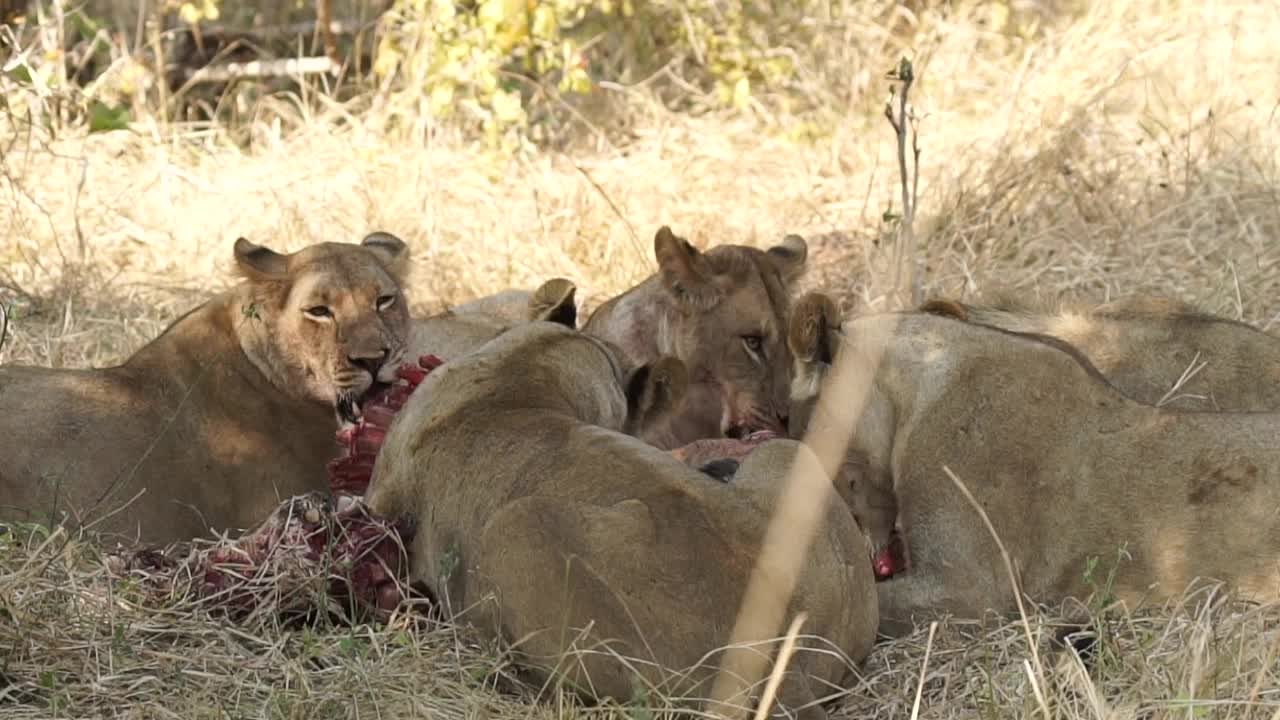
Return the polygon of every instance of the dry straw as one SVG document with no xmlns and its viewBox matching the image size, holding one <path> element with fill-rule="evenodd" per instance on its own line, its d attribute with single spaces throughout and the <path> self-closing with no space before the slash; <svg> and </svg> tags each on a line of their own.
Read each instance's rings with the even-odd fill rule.
<svg viewBox="0 0 1280 720">
<path fill-rule="evenodd" d="M 838 19 L 814 18 L 829 43 L 802 70 L 806 90 L 822 102 L 808 113 L 676 115 L 661 108 L 644 89 L 605 89 L 628 108 L 626 144 L 588 133 L 578 146 L 501 162 L 442 128 L 429 127 L 429 141 L 381 134 L 343 106 L 266 101 L 236 139 L 223 128 L 168 127 L 143 117 L 131 131 L 88 136 L 72 129 L 54 137 L 26 123 L 27 98 L 7 79 L 0 80 L 9 111 L 0 115 L 0 297 L 10 322 L 0 361 L 76 367 L 117 362 L 190 306 L 230 281 L 231 242 L 238 234 L 286 251 L 320 239 L 353 240 L 375 227 L 400 234 L 415 252 L 411 293 L 420 312 L 558 275 L 574 278 L 588 307 L 652 272 L 650 234 L 663 223 L 702 246 L 730 240 L 763 246 L 795 231 L 810 239 L 813 260 L 806 287 L 828 289 L 847 307 L 886 308 L 895 228 L 883 213 L 901 214 L 895 136 L 884 127 L 885 73 L 907 53 L 921 72 L 911 97 L 920 114 L 920 201 L 915 224 L 924 293 L 980 294 L 1001 285 L 1050 302 L 1075 296 L 1100 301 L 1138 291 L 1157 291 L 1273 329 L 1280 320 L 1280 145 L 1274 40 L 1280 33 L 1280 15 L 1272 4 L 1233 0 L 1122 0 L 1076 8 L 1013 2 L 1019 17 L 1041 16 L 1040 29 L 1022 34 L 1001 24 L 1001 3 L 952 3 L 943 11 L 920 3 L 891 29 L 879 3 L 854 4 Z M 162 606 L 142 602 L 139 589 L 108 583 L 100 547 L 11 533 L 0 536 L 0 716 L 17 717 L 574 717 L 588 712 L 554 692 L 541 697 L 513 670 L 503 649 L 479 643 L 462 627 L 442 626 L 403 612 L 384 626 L 289 628 L 212 622 L 181 600 Z M 1096 640 L 1088 663 L 1050 645 L 1062 609 L 1027 607 L 1026 621 L 942 622 L 877 648 L 832 710 L 859 719 L 1050 716 L 1054 718 L 1280 718 L 1279 612 L 1201 593 L 1159 608 L 1091 608 Z M 647 702 L 593 712 L 631 717 L 672 712 L 669 700 L 651 696 Z M 1038 657 L 1043 670 L 1027 675 L 1025 663 Z"/>
</svg>

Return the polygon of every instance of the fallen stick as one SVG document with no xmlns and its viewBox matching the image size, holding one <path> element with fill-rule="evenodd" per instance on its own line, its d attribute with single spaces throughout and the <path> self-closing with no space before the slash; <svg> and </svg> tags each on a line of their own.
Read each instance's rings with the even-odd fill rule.
<svg viewBox="0 0 1280 720">
<path fill-rule="evenodd" d="M 339 66 L 331 58 L 322 56 L 271 60 L 260 60 L 245 62 L 234 62 L 213 66 L 207 66 L 192 70 L 188 69 L 184 70 L 185 83 L 191 85 L 209 82 L 225 82 L 237 79 L 261 77 L 277 77 L 338 72 Z"/>
</svg>

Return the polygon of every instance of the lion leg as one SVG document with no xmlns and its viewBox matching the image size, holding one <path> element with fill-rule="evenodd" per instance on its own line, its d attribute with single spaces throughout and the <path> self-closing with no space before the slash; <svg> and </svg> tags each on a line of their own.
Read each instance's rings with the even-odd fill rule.
<svg viewBox="0 0 1280 720">
<path fill-rule="evenodd" d="M 632 660 L 644 651 L 644 644 L 632 642 L 633 615 L 610 582 L 608 566 L 597 547 L 585 537 L 586 527 L 594 521 L 577 508 L 544 498 L 526 497 L 501 508 L 486 524 L 467 585 L 478 582 L 484 586 L 477 598 L 492 590 L 496 598 L 485 598 L 487 623 L 508 640 L 520 642 L 514 650 L 527 666 L 566 683 L 588 699 L 613 698 L 624 703 L 630 700 L 634 689 L 646 683 L 635 674 L 649 663 Z M 614 516 L 628 513 L 611 513 L 614 547 L 641 547 L 634 517 Z"/>
<path fill-rule="evenodd" d="M 967 619 L 979 619 L 991 604 L 984 592 L 969 589 L 982 584 L 971 580 L 962 582 L 925 567 L 914 567 L 906 573 L 881 582 L 876 583 L 880 614 L 879 634 L 892 638 L 910 634 L 918 623 L 939 617 L 945 614 Z"/>
<path fill-rule="evenodd" d="M 818 702 L 818 696 L 813 690 L 809 674 L 805 670 L 802 666 L 784 673 L 782 682 L 779 687 L 778 698 L 779 703 L 774 705 L 770 713 L 771 717 L 784 717 L 788 714 L 798 720 L 827 720 L 829 714 Z M 794 657 L 793 664 L 797 661 Z"/>
<path fill-rule="evenodd" d="M 875 635 L 875 613 L 854 613 L 847 607 L 836 607 L 861 600 L 872 603 L 870 561 L 866 566 L 864 593 L 856 593 L 853 586 L 842 586 L 829 571 L 837 567 L 843 572 L 842 553 L 851 552 L 861 562 L 867 555 L 866 546 L 853 518 L 836 493 L 833 484 L 813 452 L 797 440 L 773 439 L 760 444 L 743 459 L 732 484 L 754 500 L 767 523 L 778 510 L 793 470 L 798 481 L 793 490 L 823 504 L 804 564 L 797 568 L 796 589 L 782 614 L 765 619 L 766 627 L 776 627 L 776 634 L 781 634 L 797 600 L 809 610 L 811 624 L 801 631 L 818 633 L 850 655 L 858 656 L 860 646 L 870 647 Z M 778 704 L 769 710 L 772 717 L 792 716 L 807 720 L 826 720 L 828 713 L 817 700 L 825 694 L 814 689 L 838 686 L 847 677 L 846 663 L 801 641 L 778 690 Z M 841 618 L 860 615 L 864 620 L 859 628 L 843 626 Z M 764 665 L 765 678 L 773 664 Z"/>
</svg>

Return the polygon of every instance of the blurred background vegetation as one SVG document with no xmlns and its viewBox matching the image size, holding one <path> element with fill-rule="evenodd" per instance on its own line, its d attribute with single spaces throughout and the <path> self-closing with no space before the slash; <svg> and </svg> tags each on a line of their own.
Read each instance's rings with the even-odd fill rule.
<svg viewBox="0 0 1280 720">
<path fill-rule="evenodd" d="M 6 78 L 32 92 L 31 110 L 49 124 L 88 122 L 93 129 L 112 129 L 149 112 L 164 121 L 236 123 L 262 109 L 255 101 L 265 96 L 288 97 L 292 104 L 354 103 L 388 132 L 422 133 L 424 125 L 453 128 L 499 148 L 562 143 L 586 130 L 588 136 L 626 137 L 630 103 L 637 91 L 678 113 L 735 110 L 765 119 L 804 115 L 787 130 L 798 136 L 823 132 L 823 125 L 884 101 L 884 68 L 862 67 L 866 58 L 908 54 L 922 33 L 945 32 L 948 14 L 984 17 L 986 44 L 1023 46 L 1052 23 L 1083 11 L 1083 3 L 1061 0 L 940 1 L 762 0 L 329 0 L 265 3 L 236 0 L 48 0 L 5 3 Z M 239 68 L 233 78 L 207 72 L 227 64 L 328 56 L 335 64 L 325 71 L 299 74 L 289 67 Z"/>
</svg>

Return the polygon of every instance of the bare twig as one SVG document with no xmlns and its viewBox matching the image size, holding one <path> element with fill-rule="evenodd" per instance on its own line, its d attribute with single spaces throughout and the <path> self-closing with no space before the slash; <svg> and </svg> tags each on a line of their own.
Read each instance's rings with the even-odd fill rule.
<svg viewBox="0 0 1280 720">
<path fill-rule="evenodd" d="M 919 710 L 922 698 L 923 689 L 927 675 L 928 667 L 936 631 L 938 624 L 936 620 L 930 623 L 924 659 L 923 659 L 918 683 L 911 714 L 911 720 L 916 720 L 919 716 Z"/>
<path fill-rule="evenodd" d="M 331 0 L 317 0 L 317 24 L 320 28 L 323 39 L 325 54 L 336 70 L 342 65 L 338 55 L 336 38 L 332 26 Z"/>
<path fill-rule="evenodd" d="M 896 134 L 903 209 L 898 228 L 898 237 L 895 243 L 892 294 L 900 303 L 916 307 L 923 301 L 922 279 L 918 261 L 914 224 L 918 195 L 918 181 L 919 147 L 914 114 L 908 108 L 909 93 L 915 79 L 914 68 L 909 59 L 903 58 L 895 69 L 887 76 L 901 85 L 901 89 L 891 88 L 891 94 L 883 112 Z M 907 159 L 907 135 L 911 134 L 912 166 L 909 173 Z M 898 107 L 895 113 L 893 99 L 897 97 Z M 908 293 L 905 299 L 902 295 L 904 291 Z"/>
<path fill-rule="evenodd" d="M 622 221 L 637 252 L 643 253 L 643 248 L 638 235 L 634 227 L 609 195 L 582 165 L 566 157 L 570 163 L 592 186 L 607 204 L 616 217 Z"/>
<path fill-rule="evenodd" d="M 9 323 L 9 314 L 8 307 L 4 304 L 0 302 L 0 350 L 3 350 L 4 345 L 7 338 Z"/>
<path fill-rule="evenodd" d="M 776 661 L 774 669 L 769 678 L 754 716 L 754 720 L 765 720 L 776 696 L 777 691 L 794 650 L 800 628 L 808 616 L 802 611 L 793 620 L 787 632 Z"/>
<path fill-rule="evenodd" d="M 1178 394 L 1179 390 L 1205 367 L 1208 365 L 1208 361 L 1199 361 L 1200 353 L 1196 352 L 1189 365 L 1169 390 L 1155 403 L 1155 407 L 1161 407 L 1173 399 L 1177 399 L 1183 397 L 1192 397 L 1203 399 L 1203 396 L 1193 395 L 1188 394 L 1184 395 Z"/>
<path fill-rule="evenodd" d="M 273 60 L 261 60 L 245 62 L 232 62 L 217 66 L 206 66 L 189 72 L 186 84 L 196 84 L 204 82 L 224 82 L 236 79 L 251 77 L 272 77 L 331 72 L 337 72 L 338 67 L 330 57 L 318 56 Z"/>
</svg>

